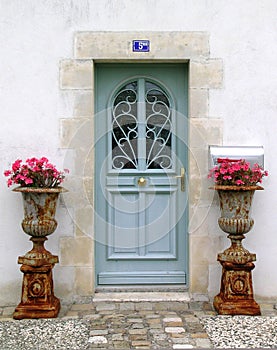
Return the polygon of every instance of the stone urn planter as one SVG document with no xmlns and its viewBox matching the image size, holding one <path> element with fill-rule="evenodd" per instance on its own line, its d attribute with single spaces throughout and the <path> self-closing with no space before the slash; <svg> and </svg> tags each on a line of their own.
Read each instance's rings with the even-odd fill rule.
<svg viewBox="0 0 277 350">
<path fill-rule="evenodd" d="M 243 235 L 250 231 L 253 226 L 254 220 L 250 216 L 252 200 L 256 190 L 263 190 L 262 186 L 228 186 L 218 185 L 213 187 L 217 192 L 219 197 L 221 217 L 218 220 L 219 227 L 228 234 L 228 237 L 231 241 L 231 246 L 222 253 L 218 253 L 218 260 L 222 266 L 222 273 L 220 293 L 214 299 L 214 306 L 219 314 L 232 315 L 242 314 L 243 315 L 260 315 L 260 308 L 254 299 L 253 294 L 252 279 L 251 272 L 255 266 L 253 262 L 256 261 L 256 254 L 251 253 L 243 247 L 242 240 L 246 237 Z"/>
<path fill-rule="evenodd" d="M 33 248 L 23 256 L 18 257 L 18 263 L 22 264 L 21 269 L 24 275 L 23 280 L 21 302 L 16 308 L 13 316 L 15 319 L 32 318 L 52 318 L 58 315 L 60 308 L 60 303 L 59 299 L 55 297 L 53 290 L 52 268 L 59 261 L 57 256 L 52 254 L 44 248 L 44 243 L 47 239 L 47 236 L 52 234 L 55 230 L 57 226 L 57 222 L 55 218 L 57 203 L 60 193 L 67 191 L 61 187 L 49 188 L 17 187 L 13 191 L 22 193 L 24 213 L 24 217 L 21 224 L 24 232 L 31 237 L 30 239 L 33 244 Z"/>
</svg>

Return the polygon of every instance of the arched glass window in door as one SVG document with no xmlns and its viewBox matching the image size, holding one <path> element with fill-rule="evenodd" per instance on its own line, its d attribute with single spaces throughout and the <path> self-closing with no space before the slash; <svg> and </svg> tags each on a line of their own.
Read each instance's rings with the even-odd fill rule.
<svg viewBox="0 0 277 350">
<path fill-rule="evenodd" d="M 158 84 L 144 78 L 139 78 L 124 85 L 116 94 L 112 102 L 112 169 L 116 170 L 127 169 L 134 169 L 140 171 L 156 169 L 172 169 L 172 108 L 169 97 L 164 90 Z"/>
</svg>

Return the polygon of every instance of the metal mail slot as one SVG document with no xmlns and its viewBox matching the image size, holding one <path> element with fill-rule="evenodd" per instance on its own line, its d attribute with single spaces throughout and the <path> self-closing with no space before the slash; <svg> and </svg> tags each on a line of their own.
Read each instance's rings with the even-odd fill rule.
<svg viewBox="0 0 277 350">
<path fill-rule="evenodd" d="M 263 167 L 264 167 L 264 150 L 263 146 L 217 146 L 209 145 L 209 167 L 214 167 L 217 163 L 217 158 L 241 159 L 245 159 L 252 167 L 256 163 Z"/>
</svg>

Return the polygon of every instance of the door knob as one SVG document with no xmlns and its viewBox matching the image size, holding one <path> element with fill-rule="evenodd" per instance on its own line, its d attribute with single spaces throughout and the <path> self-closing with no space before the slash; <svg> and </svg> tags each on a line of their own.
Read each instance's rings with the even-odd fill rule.
<svg viewBox="0 0 277 350">
<path fill-rule="evenodd" d="M 144 177 L 140 177 L 138 180 L 138 185 L 140 186 L 144 186 L 146 183 L 146 179 Z"/>
<path fill-rule="evenodd" d="M 184 193 L 185 189 L 185 168 L 182 167 L 180 170 L 180 175 L 175 176 L 175 178 L 180 178 L 181 182 L 181 191 L 183 191 Z"/>
</svg>

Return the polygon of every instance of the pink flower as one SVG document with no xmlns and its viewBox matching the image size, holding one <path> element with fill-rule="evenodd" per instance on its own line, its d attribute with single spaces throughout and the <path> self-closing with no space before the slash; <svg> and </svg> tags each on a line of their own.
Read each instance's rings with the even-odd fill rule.
<svg viewBox="0 0 277 350">
<path fill-rule="evenodd" d="M 29 178 L 25 178 L 25 180 L 24 180 L 26 185 L 34 183 L 33 182 L 33 180 Z"/>
<path fill-rule="evenodd" d="M 244 159 L 236 160 L 225 158 L 219 158 L 217 161 L 219 165 L 210 170 L 208 178 L 213 178 L 217 185 L 245 185 L 247 186 L 252 185 L 256 185 L 257 183 L 261 183 L 264 176 L 268 176 L 268 172 L 263 170 L 257 163 L 251 169 L 250 163 L 245 161 Z"/>
<path fill-rule="evenodd" d="M 27 159 L 26 162 L 28 165 L 33 166 L 33 164 L 35 164 L 37 160 L 37 159 L 33 157 L 34 158 Z"/>
<path fill-rule="evenodd" d="M 244 185 L 245 183 L 241 180 L 236 180 L 236 185 Z"/>
<path fill-rule="evenodd" d="M 226 174 L 228 170 L 224 168 L 222 168 L 218 171 L 222 174 Z"/>
<path fill-rule="evenodd" d="M 18 159 L 12 164 L 12 170 L 8 170 L 4 171 L 4 176 L 9 177 L 7 181 L 8 187 L 14 184 L 18 184 L 22 186 L 33 187 L 50 188 L 59 186 L 64 180 L 65 174 L 69 172 L 68 169 L 62 171 L 58 171 L 55 165 L 51 164 L 46 157 L 37 158 L 33 157 L 27 159 L 23 165 L 22 160 Z"/>
<path fill-rule="evenodd" d="M 21 165 L 22 160 L 19 160 L 19 159 L 15 161 L 12 165 L 12 170 L 15 172 L 19 170 Z"/>
</svg>

